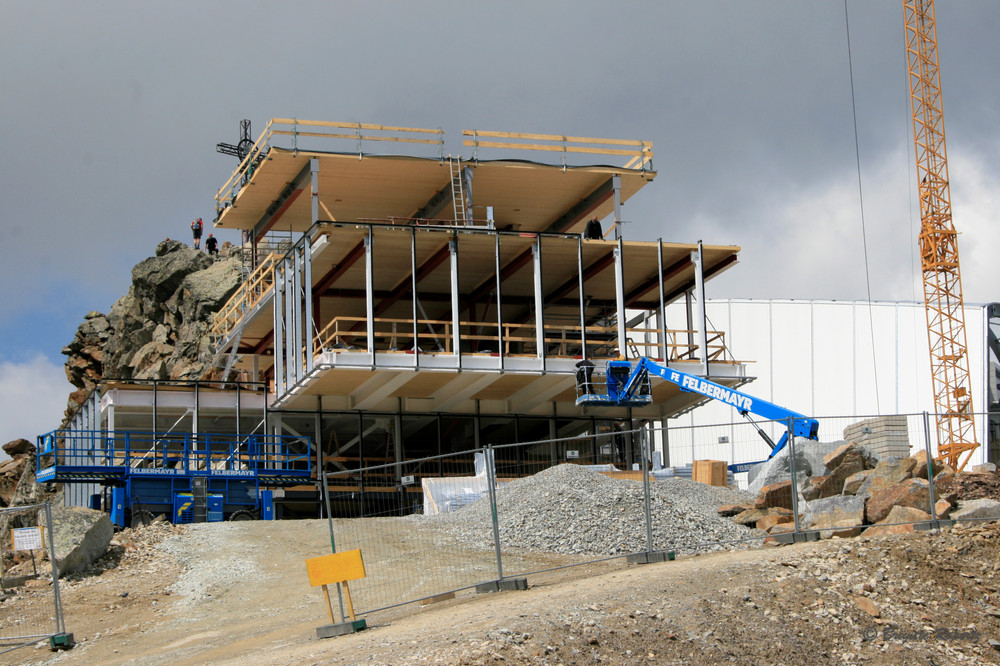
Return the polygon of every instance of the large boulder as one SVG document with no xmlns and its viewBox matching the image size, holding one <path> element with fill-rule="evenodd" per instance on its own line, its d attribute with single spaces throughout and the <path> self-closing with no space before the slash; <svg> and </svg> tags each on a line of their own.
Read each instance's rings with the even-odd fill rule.
<svg viewBox="0 0 1000 666">
<path fill-rule="evenodd" d="M 867 497 L 877 492 L 898 484 L 912 477 L 917 463 L 914 458 L 890 458 L 879 462 L 855 494 L 860 497 Z"/>
<path fill-rule="evenodd" d="M 842 528 L 849 525 L 860 525 L 864 523 L 865 503 L 863 499 L 851 496 L 835 496 L 806 502 L 800 509 L 804 509 L 800 524 L 803 529 L 823 529 Z"/>
<path fill-rule="evenodd" d="M 107 549 L 114 532 L 114 527 L 106 513 L 80 507 L 53 507 L 52 512 L 53 528 L 52 544 L 55 555 L 55 564 L 61 576 L 84 569 L 104 554 Z"/>
<path fill-rule="evenodd" d="M 824 443 L 803 438 L 795 438 L 795 471 L 800 486 L 807 476 L 826 474 L 826 471 L 822 461 L 824 457 L 838 448 L 843 442 Z M 757 493 L 765 486 L 791 479 L 791 446 L 787 445 L 769 460 L 754 467 L 749 474 L 751 479 L 748 488 L 750 492 Z"/>
<path fill-rule="evenodd" d="M 985 519 L 1000 519 L 1000 502 L 986 498 L 982 499 L 959 501 L 958 506 L 950 515 L 950 519 L 956 520 Z"/>
<path fill-rule="evenodd" d="M 930 511 L 930 495 L 929 484 L 925 479 L 909 478 L 900 483 L 872 492 L 866 503 L 866 514 L 868 522 L 873 524 L 883 521 L 894 507 L 911 507 L 926 512 Z"/>
<path fill-rule="evenodd" d="M 36 446 L 26 439 L 16 439 L 7 443 L 2 446 L 3 451 L 13 458 L 20 456 L 34 454 L 36 450 Z"/>
</svg>

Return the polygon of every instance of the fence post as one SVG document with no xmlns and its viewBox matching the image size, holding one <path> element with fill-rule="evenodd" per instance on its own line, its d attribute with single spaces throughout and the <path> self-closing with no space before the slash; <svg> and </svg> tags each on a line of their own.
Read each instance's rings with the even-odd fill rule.
<svg viewBox="0 0 1000 666">
<path fill-rule="evenodd" d="M 55 536 L 53 530 L 51 503 L 47 500 L 44 504 L 45 519 L 46 523 L 45 528 L 48 536 L 47 542 L 51 567 L 52 583 L 54 599 L 55 629 L 55 634 L 60 636 L 65 634 L 65 628 L 63 612 L 59 587 L 59 572 L 56 563 L 54 546 Z"/>
<path fill-rule="evenodd" d="M 497 570 L 497 580 L 503 580 L 504 576 L 503 571 L 498 522 L 498 512 L 496 494 L 496 480 L 494 450 L 491 445 L 487 444 L 484 454 L 488 488 L 491 508 L 492 524 Z"/>
<path fill-rule="evenodd" d="M 322 470 L 321 474 L 323 489 L 322 493 L 326 509 L 330 537 L 331 549 L 331 553 L 336 553 L 335 538 L 332 516 L 331 505 L 329 494 L 329 489 L 328 476 L 326 470 Z M 343 591 L 340 583 L 338 581 L 337 586 L 338 599 L 341 621 L 346 617 L 343 601 Z"/>
<path fill-rule="evenodd" d="M 789 455 L 791 478 L 791 498 L 794 526 L 794 535 L 793 540 L 798 540 L 798 536 L 800 532 L 800 525 L 798 507 L 797 472 L 795 462 L 795 439 L 793 417 L 787 418 L 787 428 Z"/>
<path fill-rule="evenodd" d="M 640 436 L 641 462 L 643 473 L 644 503 L 644 510 L 646 526 L 646 551 L 650 553 L 653 549 L 652 527 L 651 518 L 651 503 L 650 490 L 649 467 L 647 443 L 642 441 Z"/>
<path fill-rule="evenodd" d="M 932 520 L 932 527 L 938 527 L 938 520 L 936 512 L 936 502 L 934 482 L 933 464 L 934 460 L 931 453 L 930 437 L 929 416 L 928 412 L 923 411 L 924 433 L 924 444 L 926 456 L 927 471 L 927 475 L 929 486 L 930 512 Z"/>
</svg>

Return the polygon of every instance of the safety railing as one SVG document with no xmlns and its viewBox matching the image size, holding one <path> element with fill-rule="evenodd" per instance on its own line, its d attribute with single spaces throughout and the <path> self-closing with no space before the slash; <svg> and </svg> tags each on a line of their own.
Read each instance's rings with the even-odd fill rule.
<svg viewBox="0 0 1000 666">
<path fill-rule="evenodd" d="M 307 477 L 312 473 L 308 438 L 272 435 L 255 435 L 164 433 L 121 431 L 93 431 L 57 430 L 38 437 L 38 480 L 58 480 L 61 475 L 88 475 L 94 479 L 118 477 L 127 474 L 180 474 L 226 476 L 252 476 L 279 473 L 292 473 Z M 291 450 L 296 443 L 300 451 Z"/>
<path fill-rule="evenodd" d="M 216 340 L 223 339 L 233 331 L 246 312 L 263 299 L 274 284 L 274 277 L 275 267 L 281 255 L 272 253 L 267 256 L 257 267 L 246 281 L 242 283 L 237 291 L 214 316 L 211 330 L 211 334 Z"/>
<path fill-rule="evenodd" d="M 422 352 L 454 353 L 454 323 L 449 320 L 438 320 L 394 318 L 373 318 L 375 351 L 411 353 L 416 349 Z M 518 323 L 478 322 L 459 322 L 459 339 L 464 353 L 498 354 L 501 347 L 505 356 L 536 355 L 538 343 L 535 325 Z M 618 329 L 614 326 L 588 326 L 584 330 L 579 326 L 554 324 L 544 326 L 544 342 L 547 356 L 575 357 L 581 355 L 583 339 L 580 331 L 585 330 L 588 356 L 609 358 L 618 356 Z M 367 351 L 368 321 L 365 317 L 340 316 L 333 319 L 317 333 L 314 340 L 317 350 Z M 640 355 L 658 358 L 662 355 L 663 345 L 656 340 L 663 332 L 650 328 L 628 328 L 625 333 Z M 698 344 L 691 342 L 682 342 L 681 338 L 695 332 L 685 330 L 667 330 L 668 360 L 689 360 L 697 356 Z M 723 331 L 713 331 L 708 334 L 708 360 L 717 361 L 724 358 L 726 351 Z M 417 330 L 414 345 L 414 323 Z"/>
<path fill-rule="evenodd" d="M 252 177 L 256 169 L 271 148 L 275 146 L 295 151 L 302 150 L 328 150 L 334 142 L 352 141 L 352 152 L 363 154 L 364 142 L 391 142 L 396 143 L 433 145 L 438 147 L 438 156 L 443 158 L 444 130 L 389 126 L 374 124 L 274 118 L 270 120 L 264 130 L 231 176 L 218 191 L 216 197 L 216 215 L 233 204 L 242 188 Z M 278 138 L 285 140 L 279 146 Z"/>
<path fill-rule="evenodd" d="M 478 159 L 478 149 L 483 148 L 495 148 L 509 150 L 524 150 L 561 153 L 564 167 L 567 165 L 567 155 L 580 153 L 624 157 L 630 158 L 623 168 L 639 170 L 651 170 L 653 154 L 652 142 L 639 140 L 623 140 L 527 133 L 473 130 L 463 130 L 463 136 L 472 137 L 463 141 L 463 145 L 473 147 L 473 160 Z"/>
</svg>

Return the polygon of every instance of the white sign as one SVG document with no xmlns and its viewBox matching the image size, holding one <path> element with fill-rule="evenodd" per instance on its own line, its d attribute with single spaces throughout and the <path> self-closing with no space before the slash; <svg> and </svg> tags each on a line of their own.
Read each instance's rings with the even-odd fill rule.
<svg viewBox="0 0 1000 666">
<path fill-rule="evenodd" d="M 41 527 L 30 527 L 26 528 L 16 528 L 12 529 L 13 550 L 40 550 L 44 548 L 44 544 Z"/>
<path fill-rule="evenodd" d="M 401 481 L 403 485 L 411 485 L 414 483 L 415 479 L 414 475 L 407 475 L 401 477 Z"/>
<path fill-rule="evenodd" d="M 569 458 L 579 458 L 579 451 L 577 450 L 567 450 L 566 453 L 566 457 Z"/>
</svg>

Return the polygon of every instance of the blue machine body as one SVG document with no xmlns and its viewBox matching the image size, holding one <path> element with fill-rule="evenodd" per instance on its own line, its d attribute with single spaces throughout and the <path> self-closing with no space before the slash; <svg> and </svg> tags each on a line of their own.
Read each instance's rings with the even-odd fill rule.
<svg viewBox="0 0 1000 666">
<path fill-rule="evenodd" d="M 790 423 L 793 436 L 816 440 L 818 435 L 818 421 L 786 408 L 711 381 L 656 362 L 644 357 L 633 366 L 632 362 L 625 360 L 609 361 L 607 365 L 606 394 L 580 391 L 576 401 L 577 405 L 630 406 L 649 405 L 652 401 L 650 376 L 657 376 L 676 385 L 683 391 L 697 393 L 709 398 L 729 404 L 745 417 L 752 414 L 763 419 Z M 788 443 L 788 431 L 784 433 L 777 443 L 773 443 L 761 429 L 754 424 L 761 436 L 772 449 L 769 458 L 774 456 Z M 586 383 L 587 388 L 593 385 Z"/>
<path fill-rule="evenodd" d="M 238 512 L 274 517 L 273 493 L 264 488 L 302 484 L 311 478 L 310 440 L 306 437 L 288 437 L 272 435 L 238 435 L 62 430 L 39 436 L 38 482 L 95 483 L 110 487 L 111 505 L 108 509 L 115 525 L 125 526 L 138 515 L 162 513 L 171 516 L 171 523 L 192 521 L 196 485 L 206 493 L 206 520 L 220 521 Z"/>
</svg>

